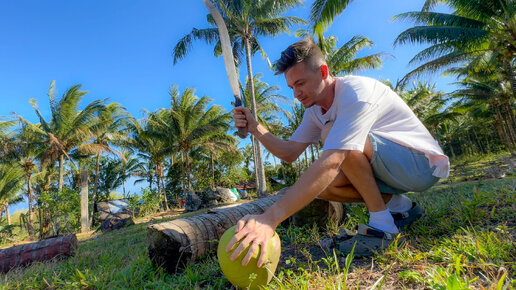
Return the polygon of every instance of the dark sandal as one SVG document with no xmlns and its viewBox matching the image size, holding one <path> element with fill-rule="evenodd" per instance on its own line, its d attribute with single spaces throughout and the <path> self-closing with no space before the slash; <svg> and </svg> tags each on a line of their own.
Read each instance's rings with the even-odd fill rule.
<svg viewBox="0 0 516 290">
<path fill-rule="evenodd" d="M 409 210 L 405 212 L 401 213 L 390 213 L 393 217 L 395 225 L 397 226 L 400 231 L 407 227 L 415 221 L 422 217 L 424 213 L 424 209 L 417 204 L 418 203 L 413 202 L 412 204 L 412 208 Z"/>
<path fill-rule="evenodd" d="M 352 250 L 354 245 L 356 244 L 354 251 L 354 256 L 360 257 L 365 256 L 371 256 L 378 252 L 380 252 L 388 247 L 396 238 L 397 234 L 385 232 L 367 225 L 361 224 L 358 227 L 358 231 L 356 235 L 350 239 L 340 242 L 338 246 L 339 251 L 344 255 L 349 254 Z"/>
</svg>

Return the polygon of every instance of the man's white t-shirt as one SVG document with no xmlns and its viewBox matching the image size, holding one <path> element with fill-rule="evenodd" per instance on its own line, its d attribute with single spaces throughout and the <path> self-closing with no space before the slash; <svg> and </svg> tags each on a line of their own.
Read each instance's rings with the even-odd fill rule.
<svg viewBox="0 0 516 290">
<path fill-rule="evenodd" d="M 335 121 L 324 144 L 323 150 L 335 149 L 346 150 L 356 150 L 363 151 L 368 133 L 372 133 L 404 146 L 423 152 L 428 159 L 430 166 L 436 166 L 433 175 L 441 178 L 449 176 L 449 161 L 437 142 L 408 106 L 397 94 L 384 84 L 371 78 L 358 76 L 336 77 L 335 95 L 332 105 L 326 113 L 322 114 L 320 106 L 314 105 L 305 111 L 301 124 L 290 138 L 290 140 L 303 143 L 315 143 L 319 141 L 324 124 L 330 121 Z"/>
</svg>

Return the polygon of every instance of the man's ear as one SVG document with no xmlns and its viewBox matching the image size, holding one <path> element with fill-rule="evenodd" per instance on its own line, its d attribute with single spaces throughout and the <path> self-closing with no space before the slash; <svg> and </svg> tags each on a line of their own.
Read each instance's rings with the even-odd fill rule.
<svg viewBox="0 0 516 290">
<path fill-rule="evenodd" d="M 321 65 L 320 69 L 321 73 L 323 79 L 326 79 L 327 78 L 329 74 L 328 70 L 328 66 L 326 65 Z"/>
</svg>

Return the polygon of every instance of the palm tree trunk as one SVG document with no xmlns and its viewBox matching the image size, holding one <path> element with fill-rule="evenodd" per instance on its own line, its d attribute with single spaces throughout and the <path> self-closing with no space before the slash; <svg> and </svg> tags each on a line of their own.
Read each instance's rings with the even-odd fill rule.
<svg viewBox="0 0 516 290">
<path fill-rule="evenodd" d="M 5 204 L 5 208 L 7 223 L 9 225 L 11 225 L 11 220 L 9 208 L 9 204 L 7 201 Z"/>
<path fill-rule="evenodd" d="M 162 267 L 169 273 L 175 273 L 180 269 L 184 269 L 188 264 L 198 261 L 201 257 L 215 253 L 218 246 L 217 242 L 226 230 L 236 224 L 238 220 L 248 214 L 262 214 L 282 196 L 280 194 L 238 205 L 230 208 L 214 209 L 208 213 L 152 225 L 147 228 L 147 238 L 150 259 L 154 265 Z M 324 201 L 317 199 L 306 208 L 316 213 L 307 211 L 305 216 L 302 211 L 296 214 L 296 223 L 303 221 L 310 225 L 322 219 L 325 223 L 329 221 L 338 224 L 344 215 L 342 203 Z"/>
<path fill-rule="evenodd" d="M 160 177 L 160 165 L 157 165 L 156 168 L 156 173 L 155 171 L 157 182 L 158 195 L 161 195 L 161 181 L 159 175 Z"/>
<path fill-rule="evenodd" d="M 94 184 L 93 199 L 95 203 L 95 197 L 97 196 L 98 192 L 99 170 L 100 172 L 100 153 L 97 153 L 96 163 L 95 178 Z"/>
<path fill-rule="evenodd" d="M 88 205 L 89 205 L 88 198 L 88 171 L 84 168 L 82 168 L 80 176 L 80 203 L 81 225 L 81 232 L 85 232 L 89 231 L 89 225 L 90 225 Z"/>
<path fill-rule="evenodd" d="M 27 187 L 28 205 L 28 226 L 27 224 L 29 236 L 31 240 L 34 240 L 35 236 L 34 237 L 33 217 L 32 210 L 33 212 L 32 205 L 33 197 L 33 193 L 31 183 L 31 173 L 27 171 L 26 176 Z"/>
<path fill-rule="evenodd" d="M 64 155 L 60 155 L 59 158 L 59 179 L 58 188 L 59 192 L 61 192 L 63 187 L 64 181 Z"/>
<path fill-rule="evenodd" d="M 513 97 L 516 98 L 516 78 L 514 74 L 514 72 L 510 63 L 511 62 L 505 61 L 504 60 L 505 69 L 507 73 L 511 87 L 513 93 Z"/>
<path fill-rule="evenodd" d="M 504 112 L 503 116 L 505 117 L 505 122 L 507 126 L 512 144 L 513 148 L 516 143 L 516 131 L 515 133 L 516 123 L 514 117 L 514 116 L 510 102 L 510 100 L 506 100 L 502 106 Z"/>
<path fill-rule="evenodd" d="M 266 196 L 266 182 L 264 166 L 263 161 L 261 148 L 260 144 L 258 140 L 255 140 L 258 142 L 254 142 L 256 149 L 255 154 L 256 152 L 255 158 L 257 167 L 255 169 L 257 184 L 258 197 L 262 197 Z M 244 38 L 248 74 L 249 82 L 249 90 L 251 102 L 251 111 L 255 119 L 258 120 L 257 116 L 255 95 L 254 88 L 254 83 L 252 71 L 251 60 L 251 49 L 250 42 L 248 38 Z"/>
<path fill-rule="evenodd" d="M 189 158 L 189 154 L 188 150 L 185 154 L 186 162 L 186 169 L 187 179 L 188 187 L 189 191 L 193 191 L 192 184 L 191 185 L 190 170 L 190 163 Z"/>
<path fill-rule="evenodd" d="M 482 154 L 486 154 L 487 153 L 482 145 L 482 143 L 476 132 L 476 130 L 472 130 L 474 134 L 476 143 L 478 144 L 479 149 Z"/>
<path fill-rule="evenodd" d="M 214 166 L 214 162 L 213 153 L 210 153 L 211 163 L 212 179 L 212 189 L 213 189 L 217 188 L 215 186 L 215 179 Z"/>
<path fill-rule="evenodd" d="M 456 159 L 456 154 L 455 154 L 451 140 L 451 136 L 449 134 L 446 139 L 447 139 L 447 141 L 450 151 L 452 155 L 452 159 Z"/>
<path fill-rule="evenodd" d="M 504 131 L 502 119 L 504 118 L 501 115 L 499 108 L 495 108 L 495 113 L 493 116 L 495 120 L 495 125 L 500 138 L 500 139 L 506 147 L 506 149 L 510 151 L 512 154 L 512 145 L 507 135 Z"/>
<path fill-rule="evenodd" d="M 164 210 L 167 211 L 169 211 L 168 200 L 167 201 L 166 191 L 162 190 L 162 189 L 164 186 L 163 177 L 162 179 L 163 173 L 163 166 L 164 165 L 160 164 L 158 165 L 157 166 L 157 176 L 158 191 L 158 195 L 163 195 L 163 199 L 165 204 L 164 206 Z"/>
<path fill-rule="evenodd" d="M 95 176 L 94 187 L 92 198 L 93 211 L 91 216 L 91 220 L 92 219 L 90 224 L 93 224 L 93 219 L 94 215 L 97 211 L 97 198 L 98 184 L 100 165 L 100 153 L 97 153 L 96 166 Z"/>
</svg>

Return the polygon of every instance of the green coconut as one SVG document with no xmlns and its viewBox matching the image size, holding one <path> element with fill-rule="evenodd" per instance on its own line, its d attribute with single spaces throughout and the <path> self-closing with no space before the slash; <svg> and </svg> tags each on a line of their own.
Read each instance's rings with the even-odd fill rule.
<svg viewBox="0 0 516 290">
<path fill-rule="evenodd" d="M 266 260 L 262 267 L 257 267 L 257 263 L 260 251 L 260 248 L 254 252 L 252 258 L 246 266 L 242 266 L 242 260 L 247 254 L 249 247 L 248 245 L 235 261 L 231 261 L 230 257 L 234 250 L 239 245 L 240 241 L 236 243 L 231 252 L 226 252 L 226 247 L 235 234 L 236 225 L 225 231 L 220 240 L 218 245 L 217 254 L 219 264 L 226 278 L 234 285 L 240 288 L 259 289 L 260 286 L 266 286 L 272 279 L 278 264 L 281 252 L 281 242 L 279 236 L 275 232 L 273 237 L 269 240 L 267 248 Z"/>
</svg>

